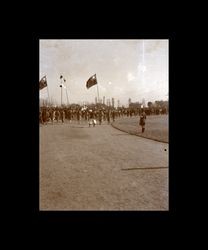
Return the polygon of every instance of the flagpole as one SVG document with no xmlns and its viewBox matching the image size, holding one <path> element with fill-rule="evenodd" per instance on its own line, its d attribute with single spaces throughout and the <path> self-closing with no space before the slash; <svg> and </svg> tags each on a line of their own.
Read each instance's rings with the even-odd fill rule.
<svg viewBox="0 0 208 250">
<path fill-rule="evenodd" d="M 62 105 L 62 85 L 60 86 L 61 90 L 61 107 Z"/>
<path fill-rule="evenodd" d="M 61 81 L 61 86 L 60 84 L 61 92 L 61 107 L 62 105 L 62 78 Z"/>
<path fill-rule="evenodd" d="M 97 82 L 97 88 L 98 100 L 98 104 L 99 102 L 99 94 L 98 81 Z M 94 75 L 96 76 L 96 74 Z M 97 79 L 98 78 L 96 78 L 96 79 Z"/>
<path fill-rule="evenodd" d="M 48 99 L 49 104 L 50 103 L 50 99 L 49 92 L 48 85 L 47 83 L 47 87 Z M 46 80 L 47 82 L 47 79 L 45 75 Z"/>
<path fill-rule="evenodd" d="M 66 87 L 66 90 L 67 102 L 69 106 L 68 92 Z"/>
<path fill-rule="evenodd" d="M 67 104 L 69 105 L 68 90 L 66 86 L 65 85 L 67 99 Z M 64 78 L 64 82 L 66 82 L 66 80 Z"/>
<path fill-rule="evenodd" d="M 99 102 L 99 94 L 98 85 L 97 83 L 97 87 L 98 99 L 98 104 Z"/>
<path fill-rule="evenodd" d="M 50 103 L 50 99 L 48 87 L 47 85 L 48 98 L 48 102 Z"/>
<path fill-rule="evenodd" d="M 62 86 L 63 88 L 62 84 L 62 80 L 63 76 L 61 74 L 60 78 L 61 84 L 60 83 L 61 93 L 61 107 L 62 105 Z"/>
</svg>

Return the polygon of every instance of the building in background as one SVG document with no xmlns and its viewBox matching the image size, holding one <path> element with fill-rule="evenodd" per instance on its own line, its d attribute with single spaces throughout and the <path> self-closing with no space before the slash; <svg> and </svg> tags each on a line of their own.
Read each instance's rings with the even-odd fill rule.
<svg viewBox="0 0 208 250">
<path fill-rule="evenodd" d="M 131 99 L 130 97 L 128 101 L 129 106 L 130 108 L 131 103 Z"/>
<path fill-rule="evenodd" d="M 119 109 L 120 105 L 120 100 L 117 100 L 117 106 Z"/>
<path fill-rule="evenodd" d="M 112 106 L 114 109 L 114 106 L 115 102 L 114 104 L 115 99 L 113 97 L 112 99 Z"/>
</svg>

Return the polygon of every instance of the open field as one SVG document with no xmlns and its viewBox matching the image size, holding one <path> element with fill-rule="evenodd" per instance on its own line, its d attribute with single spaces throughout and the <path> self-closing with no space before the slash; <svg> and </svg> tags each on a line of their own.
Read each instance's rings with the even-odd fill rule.
<svg viewBox="0 0 208 250">
<path fill-rule="evenodd" d="M 87 124 L 71 124 L 67 123 L 63 124 L 59 124 L 40 126 L 40 210 L 168 210 L 169 205 L 168 174 L 168 144 L 143 138 L 125 133 L 114 128 L 110 125 L 104 124 L 89 128 Z"/>
</svg>

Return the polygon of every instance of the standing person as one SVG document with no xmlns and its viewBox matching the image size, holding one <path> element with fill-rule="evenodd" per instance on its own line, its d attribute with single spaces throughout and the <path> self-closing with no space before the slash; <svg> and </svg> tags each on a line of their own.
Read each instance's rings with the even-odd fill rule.
<svg viewBox="0 0 208 250">
<path fill-rule="evenodd" d="M 50 114 L 48 110 L 46 110 L 46 124 L 49 122 L 50 118 Z"/>
<path fill-rule="evenodd" d="M 55 115 L 57 123 L 59 122 L 60 113 L 58 109 L 56 109 Z"/>
<path fill-rule="evenodd" d="M 92 113 L 92 117 L 93 127 L 95 127 L 96 123 L 97 114 L 96 110 L 93 109 Z"/>
<path fill-rule="evenodd" d="M 91 124 L 92 125 L 93 125 L 94 128 L 96 124 L 96 120 L 93 118 L 95 118 L 95 114 L 94 111 L 90 110 L 89 111 L 89 128 Z"/>
<path fill-rule="evenodd" d="M 71 123 L 72 117 L 72 111 L 73 110 L 69 109 L 68 114 L 68 118 L 70 123 Z"/>
<path fill-rule="evenodd" d="M 86 112 L 86 121 L 89 122 L 90 113 L 88 109 Z"/>
<path fill-rule="evenodd" d="M 109 109 L 107 112 L 107 119 L 109 125 L 110 123 L 110 116 L 111 114 Z"/>
<path fill-rule="evenodd" d="M 93 126 L 93 114 L 92 110 L 89 110 L 89 128 L 92 124 Z"/>
<path fill-rule="evenodd" d="M 106 121 L 106 112 L 104 108 L 103 113 L 103 121 Z"/>
<path fill-rule="evenodd" d="M 43 123 L 42 111 L 40 109 L 39 114 L 39 120 L 42 125 Z"/>
<path fill-rule="evenodd" d="M 61 110 L 61 117 L 62 123 L 64 123 L 65 117 L 65 111 L 63 110 Z"/>
<path fill-rule="evenodd" d="M 85 122 L 87 122 L 88 118 L 88 114 L 86 113 L 88 113 L 86 109 L 84 115 Z"/>
<path fill-rule="evenodd" d="M 102 123 L 103 116 L 102 111 L 103 110 L 100 110 L 98 115 L 99 117 L 99 125 L 103 124 Z"/>
<path fill-rule="evenodd" d="M 114 123 L 115 121 L 115 110 L 112 111 L 112 117 Z"/>
<path fill-rule="evenodd" d="M 43 108 L 42 112 L 42 116 L 43 124 L 47 124 L 47 119 L 46 108 Z"/>
<path fill-rule="evenodd" d="M 78 124 L 80 124 L 81 114 L 81 112 L 78 108 L 77 113 L 77 118 Z"/>
<path fill-rule="evenodd" d="M 56 116 L 55 113 L 57 112 L 54 110 L 52 110 L 52 121 L 54 121 Z"/>
<path fill-rule="evenodd" d="M 49 111 L 50 119 L 53 125 L 53 111 L 52 107 Z"/>
<path fill-rule="evenodd" d="M 144 133 L 145 129 L 145 125 L 146 115 L 144 111 L 143 110 L 140 116 L 140 122 L 139 123 L 142 128 L 142 133 Z"/>
</svg>

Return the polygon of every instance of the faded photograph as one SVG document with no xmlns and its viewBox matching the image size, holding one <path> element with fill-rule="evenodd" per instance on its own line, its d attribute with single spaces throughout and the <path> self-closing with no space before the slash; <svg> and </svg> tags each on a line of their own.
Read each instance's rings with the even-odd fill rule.
<svg viewBox="0 0 208 250">
<path fill-rule="evenodd" d="M 39 198 L 39 210 L 52 211 L 169 211 L 169 206 L 169 50 L 169 41 L 164 39 L 114 39 L 89 39 L 69 40 L 40 39 L 39 44 Z"/>
</svg>

